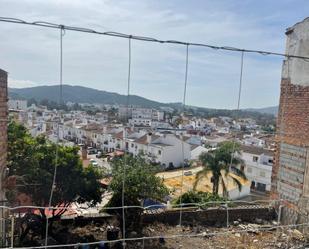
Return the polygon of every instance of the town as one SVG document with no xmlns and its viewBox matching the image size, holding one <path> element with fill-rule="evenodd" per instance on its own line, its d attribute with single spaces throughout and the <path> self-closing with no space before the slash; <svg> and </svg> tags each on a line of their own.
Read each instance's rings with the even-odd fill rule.
<svg viewBox="0 0 309 249">
<path fill-rule="evenodd" d="M 27 100 L 18 100 L 10 99 L 8 103 L 10 114 L 15 121 L 25 124 L 32 136 L 46 135 L 51 142 L 57 142 L 58 133 L 59 131 L 59 143 L 69 146 L 79 146 L 84 165 L 91 164 L 108 172 L 110 168 L 108 161 L 127 152 L 133 155 L 144 154 L 148 161 L 159 165 L 162 171 L 173 170 L 181 175 L 182 167 L 185 166 L 185 175 L 195 174 L 198 160 L 201 154 L 215 149 L 221 143 L 227 141 L 235 142 L 241 144 L 241 158 L 243 162 L 238 168 L 248 176 L 240 193 L 236 187 L 230 189 L 230 198 L 237 199 L 253 193 L 266 195 L 270 193 L 271 183 L 271 176 L 275 146 L 273 133 L 266 131 L 251 118 L 240 118 L 236 120 L 230 117 L 221 116 L 205 119 L 185 113 L 179 113 L 171 108 L 163 108 L 159 110 L 149 108 L 103 105 L 79 104 L 88 108 L 98 109 L 98 113 L 91 115 L 87 111 L 77 110 L 67 111 L 54 109 L 50 110 L 46 106 L 33 104 L 28 107 Z M 68 109 L 78 103 L 66 103 Z M 169 175 L 165 173 L 165 179 Z"/>
<path fill-rule="evenodd" d="M 30 21 L 8 17 L 0 17 L 0 24 L 35 28 L 60 31 L 59 36 L 32 36 L 57 41 L 59 74 L 59 84 L 53 84 L 55 73 L 45 73 L 57 63 L 46 64 L 41 53 L 23 49 L 32 56 L 40 54 L 40 60 L 31 59 L 21 63 L 27 69 L 21 74 L 13 65 L 18 59 L 10 64 L 1 61 L 0 80 L 0 249 L 17 248 L 92 248 L 111 249 L 156 248 L 160 249 L 205 248 L 307 248 L 309 239 L 308 221 L 309 207 L 308 135 L 309 65 L 309 17 L 285 29 L 285 52 L 240 48 L 130 34 L 55 23 L 47 21 Z M 101 53 L 91 47 L 99 41 L 94 39 L 87 41 L 79 35 L 90 35 L 111 39 L 110 48 L 117 48 L 114 55 L 106 49 L 108 56 L 100 66 L 95 66 L 95 56 Z M 169 51 L 173 59 L 164 66 L 139 61 L 148 52 L 156 53 L 156 46 L 176 46 Z M 100 70 L 83 77 L 88 68 L 80 63 L 85 61 L 75 52 L 85 52 L 76 45 L 80 43 L 91 51 L 91 60 L 85 60 L 92 67 Z M 45 84 L 27 80 L 31 75 L 27 67 L 33 62 L 43 65 L 33 74 L 41 78 L 52 76 Z M 278 88 L 264 89 L 262 70 L 268 78 L 267 84 L 274 82 L 273 74 L 278 73 Z M 124 48 L 115 44 L 117 40 L 127 41 L 125 63 L 116 56 L 124 54 Z M 137 50 L 138 43 L 153 44 L 151 48 Z M 11 54 L 18 46 L 5 42 Z M 215 58 L 219 52 L 226 53 L 223 60 Z M 25 80 L 14 80 L 15 75 L 24 75 Z M 82 84 L 83 79 L 93 79 L 94 83 Z M 46 61 L 54 56 L 53 52 L 47 51 Z M 174 102 L 176 95 L 181 93 L 182 101 Z M 182 69 L 174 60 L 181 57 Z M 166 23 L 178 23 L 179 16 Z M 167 72 L 174 73 L 177 79 L 167 76 Z M 260 62 L 267 64 L 263 70 L 258 66 Z M 279 58 L 281 71 L 277 68 L 279 64 L 272 58 Z M 203 49 L 212 49 L 205 57 Z M 205 84 L 206 90 L 201 93 L 200 86 Z M 82 11 L 87 8 L 71 4 Z M 112 88 L 119 82 L 126 84 Z M 203 74 L 206 78 L 199 78 L 197 74 Z M 263 98 L 271 95 L 272 101 Z M 105 74 L 102 81 L 98 74 Z M 207 77 L 215 71 L 215 77 Z M 215 60 L 214 64 L 204 59 Z"/>
</svg>

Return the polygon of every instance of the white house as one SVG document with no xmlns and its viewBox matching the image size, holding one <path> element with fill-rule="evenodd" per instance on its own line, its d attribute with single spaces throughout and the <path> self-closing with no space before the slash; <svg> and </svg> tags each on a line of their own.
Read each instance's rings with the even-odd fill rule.
<svg viewBox="0 0 309 249">
<path fill-rule="evenodd" d="M 26 111 L 27 109 L 27 100 L 19 100 L 9 99 L 8 104 L 8 108 L 10 109 L 17 110 L 21 110 Z"/>
<path fill-rule="evenodd" d="M 196 145 L 191 145 L 190 159 L 193 160 L 197 160 L 202 153 L 207 152 L 208 152 L 208 148 L 207 150 L 204 146 Z"/>
<path fill-rule="evenodd" d="M 156 162 L 166 167 L 170 165 L 177 167 L 181 166 L 185 160 L 190 160 L 190 145 L 182 139 L 182 137 L 171 134 L 153 134 L 150 133 L 139 136 L 135 139 L 129 136 L 126 142 L 126 150 L 134 155 L 141 153 L 147 156 L 148 159 L 154 162 Z"/>
<path fill-rule="evenodd" d="M 265 140 L 249 135 L 250 136 L 245 136 L 243 140 L 243 144 L 246 145 L 250 145 L 254 146 L 263 147 L 265 146 Z"/>
<path fill-rule="evenodd" d="M 263 192 L 271 190 L 271 178 L 274 154 L 273 151 L 267 150 L 259 147 L 253 146 L 248 146 L 242 145 L 241 150 L 242 148 L 242 154 L 241 156 L 244 161 L 244 166 L 243 164 L 242 169 L 247 177 L 251 182 L 251 189 Z"/>
</svg>

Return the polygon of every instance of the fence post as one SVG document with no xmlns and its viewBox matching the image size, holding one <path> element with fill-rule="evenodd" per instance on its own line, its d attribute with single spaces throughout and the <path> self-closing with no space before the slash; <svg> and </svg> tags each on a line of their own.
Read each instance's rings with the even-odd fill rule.
<svg viewBox="0 0 309 249">
<path fill-rule="evenodd" d="M 15 222 L 14 218 L 14 214 L 12 215 L 11 224 L 11 248 L 14 248 L 14 222 Z"/>
<path fill-rule="evenodd" d="M 279 235 L 279 228 L 281 221 L 281 217 L 283 205 L 281 204 L 281 200 L 279 200 L 279 204 L 278 213 L 277 221 L 276 236 L 276 243 L 277 243 Z"/>
</svg>

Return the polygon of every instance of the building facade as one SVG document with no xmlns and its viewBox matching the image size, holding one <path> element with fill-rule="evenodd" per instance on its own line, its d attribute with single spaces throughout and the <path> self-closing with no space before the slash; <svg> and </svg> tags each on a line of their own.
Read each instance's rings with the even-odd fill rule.
<svg viewBox="0 0 309 249">
<path fill-rule="evenodd" d="M 273 163 L 273 151 L 268 150 L 255 146 L 251 146 L 243 145 L 241 148 L 242 152 L 241 157 L 244 163 L 243 170 L 247 178 L 247 179 L 251 181 L 251 189 L 256 191 L 263 192 L 271 192 L 271 179 Z"/>
<path fill-rule="evenodd" d="M 308 200 L 309 196 L 309 150 L 308 152 L 309 139 L 309 62 L 296 58 L 290 58 L 283 61 L 280 101 L 277 125 L 276 148 L 275 162 L 272 173 L 272 194 L 273 198 L 285 199 L 282 214 L 282 221 L 286 223 L 302 222 L 306 218 L 306 214 L 309 210 Z M 287 29 L 286 54 L 304 56 L 309 56 L 309 18 L 304 20 Z"/>
</svg>

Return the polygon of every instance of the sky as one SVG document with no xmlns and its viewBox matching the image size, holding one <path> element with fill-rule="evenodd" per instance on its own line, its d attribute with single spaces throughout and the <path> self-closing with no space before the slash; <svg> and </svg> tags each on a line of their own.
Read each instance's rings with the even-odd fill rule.
<svg viewBox="0 0 309 249">
<path fill-rule="evenodd" d="M 17 18 L 29 21 L 45 21 L 60 24 L 85 27 L 102 31 L 113 31 L 142 36 L 149 36 L 165 40 L 177 40 L 223 46 L 272 51 L 283 53 L 285 49 L 285 29 L 307 17 L 309 8 L 309 2 L 305 0 L 222 0 L 218 1 L 208 0 L 116 0 L 0 0 L 0 16 Z M 63 84 L 79 85 L 126 95 L 128 68 L 128 40 L 119 38 L 66 31 L 63 40 Z M 9 87 L 17 88 L 59 84 L 59 30 L 0 22 L 0 67 L 9 73 Z M 185 74 L 186 47 L 179 45 L 149 43 L 132 40 L 131 93 L 162 102 L 181 102 L 183 98 Z M 235 109 L 237 105 L 241 54 L 237 52 L 221 51 L 197 47 L 189 47 L 189 59 L 186 104 L 206 107 Z M 278 105 L 279 100 L 282 57 L 245 54 L 244 59 L 241 101 L 240 108 L 264 107 Z"/>
</svg>

